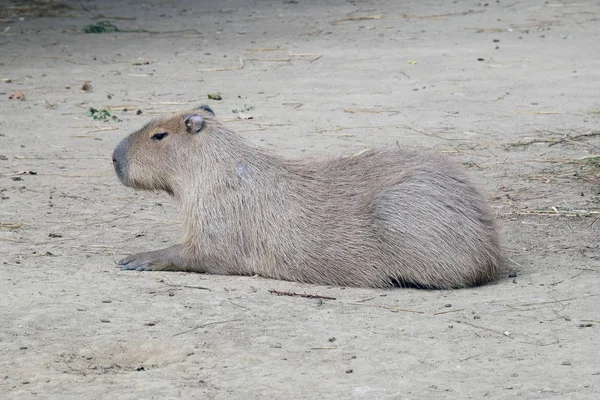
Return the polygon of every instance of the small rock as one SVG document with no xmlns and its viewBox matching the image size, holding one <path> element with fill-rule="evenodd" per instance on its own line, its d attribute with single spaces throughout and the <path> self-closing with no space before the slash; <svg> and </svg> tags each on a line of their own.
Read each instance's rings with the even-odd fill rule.
<svg viewBox="0 0 600 400">
<path fill-rule="evenodd" d="M 327 340 L 330 342 L 333 342 L 337 340 L 335 337 L 331 337 Z"/>
<path fill-rule="evenodd" d="M 99 320 L 103 323 L 110 323 L 110 320 L 106 319 L 101 319 Z"/>
<path fill-rule="evenodd" d="M 344 372 L 348 374 L 353 373 L 353 369 L 348 369 Z"/>
<path fill-rule="evenodd" d="M 136 115 L 141 115 L 143 113 L 139 108 L 136 112 Z"/>
<path fill-rule="evenodd" d="M 22 346 L 21 345 L 20 350 L 27 350 L 28 347 L 26 346 Z"/>
<path fill-rule="evenodd" d="M 510 270 L 508 276 L 509 278 L 513 278 L 517 277 L 517 271 L 513 270 Z"/>
<path fill-rule="evenodd" d="M 9 99 L 15 100 L 19 100 L 23 101 L 25 100 L 25 96 L 24 93 L 19 90 L 15 90 L 9 97 Z"/>
<path fill-rule="evenodd" d="M 143 324 L 146 326 L 155 326 L 155 322 L 147 322 Z"/>
<path fill-rule="evenodd" d="M 448 308 L 452 306 L 450 303 L 448 303 L 444 305 L 446 306 L 444 307 Z"/>
<path fill-rule="evenodd" d="M 561 365 L 566 366 L 570 366 L 571 364 L 571 362 L 569 361 L 565 361 L 561 362 Z"/>
<path fill-rule="evenodd" d="M 108 299 L 104 299 L 106 300 L 102 300 L 102 303 L 111 303 L 112 301 Z"/>
<path fill-rule="evenodd" d="M 138 371 L 143 371 L 146 369 L 142 366 L 137 367 L 135 370 Z"/>
<path fill-rule="evenodd" d="M 50 233 L 48 236 L 48 237 L 53 238 L 61 238 L 62 236 L 62 234 L 54 233 Z"/>
<path fill-rule="evenodd" d="M 478 58 L 477 61 L 485 61 L 484 58 Z"/>
</svg>

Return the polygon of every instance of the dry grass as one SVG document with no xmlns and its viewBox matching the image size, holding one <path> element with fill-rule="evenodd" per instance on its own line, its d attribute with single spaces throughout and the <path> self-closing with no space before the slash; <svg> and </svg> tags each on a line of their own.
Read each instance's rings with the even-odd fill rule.
<svg viewBox="0 0 600 400">
<path fill-rule="evenodd" d="M 30 0 L 26 1 L 13 2 L 15 5 L 0 7 L 0 18 L 4 19 L 20 17 L 63 17 L 67 16 L 65 13 L 74 9 L 71 6 L 62 1 L 54 0 Z"/>
</svg>

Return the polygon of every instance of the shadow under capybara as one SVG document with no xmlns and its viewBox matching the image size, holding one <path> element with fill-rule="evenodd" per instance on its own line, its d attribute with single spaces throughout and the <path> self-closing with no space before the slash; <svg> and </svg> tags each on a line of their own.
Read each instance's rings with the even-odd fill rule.
<svg viewBox="0 0 600 400">
<path fill-rule="evenodd" d="M 284 280 L 329 285 L 384 288 L 399 286 L 438 289 L 460 288 L 480 284 L 495 278 L 503 258 L 494 221 L 484 199 L 463 173 L 442 157 L 425 151 L 409 151 L 396 146 L 387 149 L 367 150 L 347 157 L 319 159 L 287 159 L 255 146 L 219 122 L 208 106 L 153 121 L 124 139 L 113 152 L 113 163 L 119 179 L 127 186 L 139 189 L 166 191 L 178 201 L 185 228 L 184 242 L 165 249 L 135 254 L 120 261 L 121 269 L 142 271 L 155 270 L 190 271 L 226 275 L 255 275 Z"/>
</svg>

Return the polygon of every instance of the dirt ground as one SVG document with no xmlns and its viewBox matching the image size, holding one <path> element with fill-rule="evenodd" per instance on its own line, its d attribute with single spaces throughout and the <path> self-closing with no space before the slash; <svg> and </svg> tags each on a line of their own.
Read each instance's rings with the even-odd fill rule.
<svg viewBox="0 0 600 400">
<path fill-rule="evenodd" d="M 599 399 L 600 393 L 599 331 L 600 274 L 600 4 L 596 1 L 373 1 L 161 1 L 127 1 L 0 2 L 0 395 L 1 399 L 320 399 L 482 399 Z M 423 146 L 450 155 L 479 181 L 496 212 L 509 260 L 499 281 L 472 289 L 449 291 L 343 289 L 247 277 L 204 276 L 199 274 L 119 271 L 115 261 L 133 252 L 155 249 L 179 241 L 181 231 L 174 203 L 167 195 L 133 191 L 119 184 L 111 164 L 111 152 L 120 139 L 155 116 L 207 102 L 223 120 L 252 141 L 292 156 L 307 154 L 343 154 L 379 145 Z M 328 296 L 334 300 L 272 295 L 269 290 Z M 84 33 L 85 28 L 103 21 L 111 23 L 94 26 L 105 33 Z M 223 100 L 208 100 L 207 95 L 219 92 Z"/>
</svg>

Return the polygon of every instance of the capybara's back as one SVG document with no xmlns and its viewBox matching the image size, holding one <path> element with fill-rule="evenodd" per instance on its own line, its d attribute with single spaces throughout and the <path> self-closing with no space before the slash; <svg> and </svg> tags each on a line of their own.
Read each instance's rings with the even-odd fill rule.
<svg viewBox="0 0 600 400">
<path fill-rule="evenodd" d="M 124 140 L 115 151 L 113 158 L 118 175 L 125 184 L 136 188 L 165 190 L 179 201 L 186 229 L 185 242 L 167 249 L 131 256 L 121 261 L 124 269 L 197 271 L 215 274 L 258 275 L 271 278 L 310 283 L 365 287 L 410 286 L 424 288 L 458 288 L 480 284 L 494 278 L 503 259 L 494 221 L 484 199 L 461 171 L 442 157 L 423 151 L 408 151 L 395 146 L 388 149 L 364 151 L 348 157 L 321 159 L 286 159 L 253 145 L 218 122 L 211 113 L 200 110 L 153 122 Z"/>
<path fill-rule="evenodd" d="M 321 222 L 314 220 L 315 230 L 303 232 L 313 234 L 319 252 L 323 254 L 321 270 L 326 270 L 328 282 L 353 286 L 374 286 L 378 287 L 407 286 L 426 288 L 457 288 L 481 284 L 494 278 L 503 259 L 494 220 L 482 196 L 461 172 L 445 159 L 425 151 L 417 152 L 394 148 L 383 150 L 368 150 L 352 156 L 303 165 L 300 169 L 306 170 L 316 184 L 309 197 L 314 208 L 311 214 L 319 216 Z M 327 232 L 336 232 L 332 237 Z"/>
</svg>

